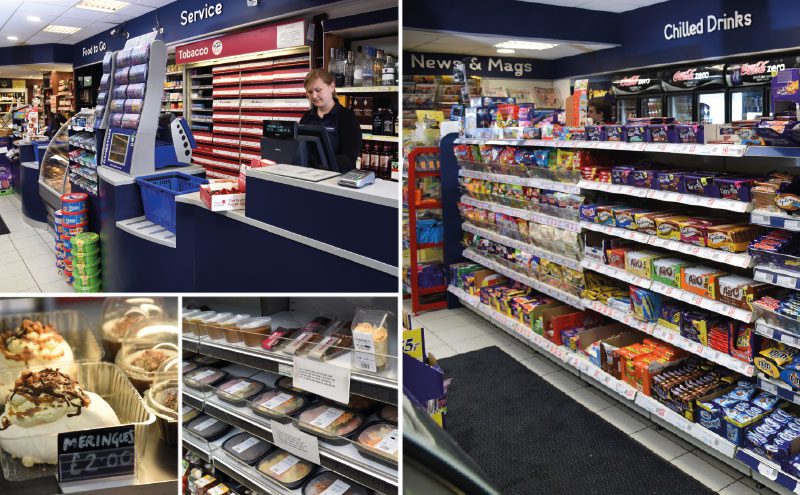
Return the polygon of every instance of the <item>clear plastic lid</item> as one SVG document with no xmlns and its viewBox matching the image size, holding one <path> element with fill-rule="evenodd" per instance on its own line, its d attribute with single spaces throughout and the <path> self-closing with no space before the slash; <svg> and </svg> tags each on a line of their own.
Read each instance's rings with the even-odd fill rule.
<svg viewBox="0 0 800 495">
<path fill-rule="evenodd" d="M 240 322 L 250 319 L 250 315 L 246 314 L 236 314 L 228 318 L 216 319 L 213 321 L 220 326 L 227 327 L 237 327 Z"/>
<path fill-rule="evenodd" d="M 179 328 L 177 322 L 160 318 L 151 318 L 142 321 L 131 327 L 123 338 L 121 347 L 116 357 L 116 364 L 129 378 L 146 382 L 152 382 L 162 364 L 174 357 L 179 355 Z M 178 364 L 174 366 L 177 374 Z"/>
<path fill-rule="evenodd" d="M 244 331 L 252 330 L 263 327 L 270 327 L 272 322 L 272 318 L 268 317 L 260 316 L 246 319 L 238 322 L 237 329 Z"/>
<path fill-rule="evenodd" d="M 225 312 L 221 313 L 216 313 L 210 316 L 202 318 L 200 322 L 202 324 L 218 324 L 222 322 L 235 316 L 233 313 Z"/>
<path fill-rule="evenodd" d="M 199 322 L 205 318 L 217 314 L 213 311 L 202 311 L 192 315 L 188 317 L 184 317 L 184 321 L 195 323 Z"/>
<path fill-rule="evenodd" d="M 156 317 L 165 317 L 165 304 L 162 298 L 142 297 L 113 297 L 107 299 L 104 303 L 101 316 L 101 335 L 104 339 L 119 342 L 130 328 L 144 319 Z"/>
<path fill-rule="evenodd" d="M 178 415 L 179 394 L 178 379 L 178 372 L 180 364 L 180 356 L 176 355 L 164 361 L 155 373 L 153 379 L 153 383 L 146 395 L 146 401 L 149 408 L 159 417 L 171 421 L 177 421 Z"/>
<path fill-rule="evenodd" d="M 196 315 L 203 312 L 203 310 L 197 309 L 192 309 L 186 310 L 185 308 L 182 312 L 182 320 L 187 320 Z"/>
</svg>

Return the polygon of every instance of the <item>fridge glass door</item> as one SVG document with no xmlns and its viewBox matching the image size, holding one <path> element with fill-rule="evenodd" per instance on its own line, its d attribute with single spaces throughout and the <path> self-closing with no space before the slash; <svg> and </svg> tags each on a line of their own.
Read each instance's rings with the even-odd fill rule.
<svg viewBox="0 0 800 495">
<path fill-rule="evenodd" d="M 683 95 L 677 95 L 669 96 L 668 103 L 669 117 L 674 117 L 677 122 L 690 122 L 693 120 L 692 115 L 692 94 L 685 94 Z"/>
<path fill-rule="evenodd" d="M 659 96 L 660 97 L 646 97 L 642 98 L 642 116 L 651 118 L 656 117 L 663 117 L 663 98 Z"/>
<path fill-rule="evenodd" d="M 725 95 L 722 91 L 715 93 L 702 93 L 698 94 L 698 121 L 705 124 L 725 124 Z"/>
<path fill-rule="evenodd" d="M 737 91 L 731 93 L 731 116 L 733 121 L 744 120 L 751 120 L 760 118 L 763 114 L 764 108 L 764 91 L 760 88 L 755 88 Z"/>
<path fill-rule="evenodd" d="M 636 118 L 636 100 L 631 98 L 624 99 L 622 98 L 618 100 L 617 107 L 617 111 L 618 121 L 621 125 L 627 122 L 629 118 Z"/>
</svg>

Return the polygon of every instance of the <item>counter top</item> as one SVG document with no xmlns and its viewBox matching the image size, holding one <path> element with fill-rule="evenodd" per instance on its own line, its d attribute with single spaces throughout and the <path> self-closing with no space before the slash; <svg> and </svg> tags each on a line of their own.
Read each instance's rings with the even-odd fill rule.
<svg viewBox="0 0 800 495">
<path fill-rule="evenodd" d="M 303 235 L 298 234 L 245 216 L 244 210 L 220 211 L 212 213 L 209 209 L 210 213 L 218 214 L 236 221 L 242 222 L 265 231 L 328 253 L 388 274 L 393 276 L 397 275 L 397 267 L 376 260 Z M 200 198 L 199 192 L 175 196 L 176 202 L 183 203 L 199 207 L 208 210 Z"/>
<path fill-rule="evenodd" d="M 104 166 L 98 166 L 97 169 L 98 177 L 111 184 L 116 186 L 123 185 L 134 184 L 137 177 L 122 173 Z M 149 175 L 177 171 L 192 175 L 200 174 L 205 172 L 204 168 L 200 166 L 193 166 L 177 167 L 169 167 L 156 171 Z"/>
<path fill-rule="evenodd" d="M 21 162 L 21 166 L 27 168 L 31 169 L 38 170 L 40 167 L 39 163 L 35 161 L 27 161 L 25 162 Z"/>
<path fill-rule="evenodd" d="M 316 182 L 271 173 L 267 170 L 269 167 L 258 169 L 248 169 L 247 176 L 255 178 L 265 180 L 348 198 L 395 208 L 399 208 L 399 184 L 395 182 L 376 179 L 375 183 L 360 189 L 351 188 L 338 185 L 338 176 Z"/>
</svg>

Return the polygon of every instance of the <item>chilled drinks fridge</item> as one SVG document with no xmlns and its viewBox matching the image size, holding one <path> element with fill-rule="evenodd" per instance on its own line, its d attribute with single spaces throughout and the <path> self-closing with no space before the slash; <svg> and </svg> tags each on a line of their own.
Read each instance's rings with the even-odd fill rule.
<svg viewBox="0 0 800 495">
<path fill-rule="evenodd" d="M 764 87 L 757 87 L 741 90 L 731 91 L 730 95 L 731 121 L 758 119 L 763 116 L 766 102 Z"/>
<path fill-rule="evenodd" d="M 617 98 L 617 122 L 622 123 L 627 122 L 629 118 L 654 116 L 661 117 L 663 113 L 663 95 L 662 85 L 657 73 L 635 73 L 615 75 L 612 80 L 611 85 L 612 92 Z"/>
<path fill-rule="evenodd" d="M 678 122 L 693 122 L 693 94 L 680 94 L 678 95 L 671 95 L 667 97 L 668 105 L 667 117 L 673 117 Z"/>
<path fill-rule="evenodd" d="M 622 124 L 626 123 L 628 119 L 637 117 L 636 98 L 617 98 L 617 119 L 618 123 Z"/>
<path fill-rule="evenodd" d="M 710 92 L 704 93 L 700 91 L 697 95 L 697 122 L 705 124 L 722 124 L 726 123 L 725 110 L 726 99 L 724 90 L 718 92 Z"/>
<path fill-rule="evenodd" d="M 641 107 L 641 117 L 648 117 L 650 118 L 663 116 L 663 96 L 648 96 L 646 97 L 641 97 L 640 103 Z"/>
</svg>

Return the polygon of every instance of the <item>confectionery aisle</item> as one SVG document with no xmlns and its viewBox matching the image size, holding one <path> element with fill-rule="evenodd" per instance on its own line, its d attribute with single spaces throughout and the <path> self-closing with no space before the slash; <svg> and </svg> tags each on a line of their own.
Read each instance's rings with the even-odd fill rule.
<svg viewBox="0 0 800 495">
<path fill-rule="evenodd" d="M 0 388 L 3 392 L 0 419 L 0 490 L 10 493 L 71 493 L 128 495 L 149 495 L 175 493 L 178 472 L 179 350 L 178 302 L 176 298 L 139 298 L 74 298 L 67 300 L 48 298 L 0 299 Z"/>
<path fill-rule="evenodd" d="M 317 495 L 324 493 L 393 495 L 399 493 L 398 368 L 396 297 L 376 298 L 200 298 L 183 300 L 190 305 L 183 312 L 183 435 L 182 492 L 237 493 L 296 495 Z"/>
<path fill-rule="evenodd" d="M 446 432 L 457 427 L 457 432 L 450 433 L 461 448 L 477 462 L 501 493 L 524 493 L 524 486 L 552 487 L 559 486 L 566 494 L 579 489 L 582 485 L 563 484 L 563 458 L 581 456 L 612 456 L 614 464 L 612 468 L 621 472 L 622 484 L 642 478 L 641 472 L 633 472 L 629 462 L 620 460 L 624 450 L 611 450 L 608 443 L 598 443 L 603 425 L 594 425 L 594 430 L 583 429 L 583 440 L 592 447 L 570 444 L 561 448 L 559 434 L 546 433 L 539 428 L 521 429 L 520 434 L 524 442 L 517 456 L 525 455 L 538 465 L 538 470 L 503 472 L 504 466 L 492 461 L 491 452 L 505 452 L 513 448 L 513 434 L 506 437 L 494 428 L 487 429 L 491 435 L 482 437 L 475 432 L 474 416 L 479 414 L 481 423 L 494 424 L 510 413 L 517 412 L 522 422 L 526 416 L 547 421 L 548 417 L 565 418 L 559 429 L 577 428 L 576 419 L 570 415 L 576 405 L 612 426 L 611 432 L 603 431 L 609 442 L 619 442 L 618 437 L 628 438 L 647 449 L 638 456 L 653 456 L 667 463 L 651 460 L 659 470 L 669 470 L 673 477 L 682 476 L 680 483 L 692 493 L 717 493 L 728 495 L 791 493 L 784 489 L 760 478 L 756 480 L 749 476 L 745 465 L 733 466 L 721 454 L 709 449 L 699 440 L 669 422 L 647 412 L 619 395 L 616 390 L 600 386 L 592 376 L 564 363 L 561 359 L 510 333 L 508 329 L 467 308 L 428 312 L 414 318 L 416 326 L 424 328 L 426 351 L 438 358 L 446 377 L 452 381 L 447 391 Z M 487 366 L 493 366 L 492 360 L 504 363 L 496 371 L 504 382 L 518 376 L 520 381 L 509 384 L 516 395 L 511 402 L 523 400 L 524 396 L 532 395 L 530 402 L 524 403 L 517 409 L 502 407 L 493 400 L 500 394 L 493 388 L 474 388 Z M 562 399 L 549 394 L 553 404 L 540 400 L 541 385 L 529 381 L 531 373 L 567 396 Z M 534 461 L 529 450 L 541 440 L 557 442 L 546 447 L 547 456 L 558 461 L 553 463 Z M 638 487 L 650 493 L 674 493 L 676 480 L 667 480 L 666 492 L 657 492 L 649 483 Z M 460 410 L 454 403 L 467 406 L 470 401 L 481 401 L 478 410 Z M 453 356 L 463 358 L 458 367 L 459 374 L 449 371 Z M 504 477 L 512 474 L 513 483 Z M 522 370 L 514 369 L 515 364 L 521 365 Z M 482 359 L 480 352 L 490 353 Z M 635 485 L 625 485 L 634 491 Z"/>
</svg>

